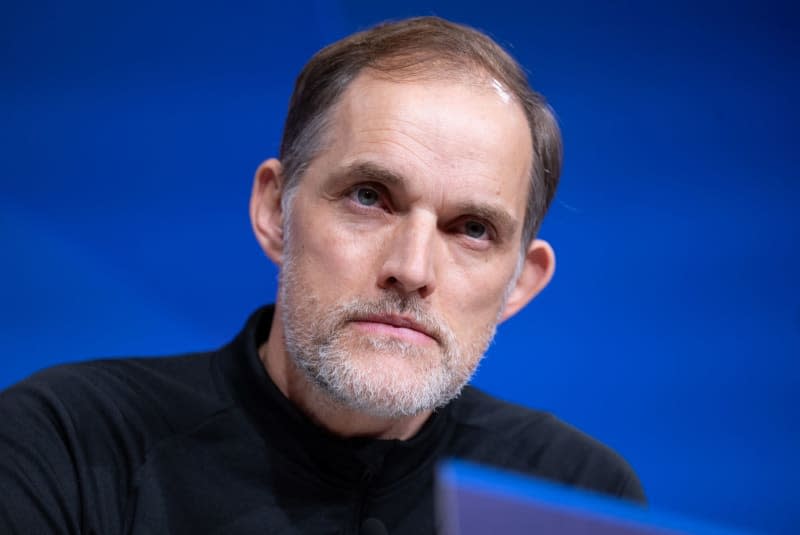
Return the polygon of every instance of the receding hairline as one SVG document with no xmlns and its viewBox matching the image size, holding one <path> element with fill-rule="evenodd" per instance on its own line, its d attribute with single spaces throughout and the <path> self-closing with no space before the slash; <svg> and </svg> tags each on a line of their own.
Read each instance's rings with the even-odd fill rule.
<svg viewBox="0 0 800 535">
<path fill-rule="evenodd" d="M 324 112 L 320 146 L 316 154 L 309 160 L 308 165 L 328 148 L 333 134 L 333 122 L 340 112 L 343 104 L 351 92 L 364 80 L 370 78 L 402 85 L 407 84 L 450 82 L 499 96 L 505 103 L 513 104 L 527 126 L 528 136 L 533 136 L 523 102 L 509 87 L 481 65 L 473 63 L 474 70 L 467 71 L 457 69 L 455 64 L 444 67 L 440 65 L 421 65 L 411 70 L 389 70 L 377 69 L 370 66 L 363 67 L 349 82 L 337 98 Z M 525 175 L 530 175 L 536 155 L 532 149 Z M 468 62 L 461 62 L 463 67 Z"/>
</svg>

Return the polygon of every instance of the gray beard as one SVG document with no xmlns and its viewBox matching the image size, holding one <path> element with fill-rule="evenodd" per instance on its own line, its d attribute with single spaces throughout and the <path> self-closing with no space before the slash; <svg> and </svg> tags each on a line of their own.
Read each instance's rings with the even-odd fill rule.
<svg viewBox="0 0 800 535">
<path fill-rule="evenodd" d="M 403 297 L 390 290 L 374 301 L 355 299 L 324 310 L 316 298 L 307 291 L 308 285 L 297 279 L 292 256 L 286 254 L 280 277 L 280 297 L 286 351 L 291 361 L 318 391 L 340 406 L 376 417 L 391 419 L 416 415 L 445 405 L 457 396 L 472 376 L 495 334 L 496 324 L 488 325 L 474 343 L 462 348 L 445 323 L 432 316 L 418 296 Z M 389 337 L 359 335 L 348 324 L 354 320 L 377 314 L 401 314 L 412 317 L 438 340 L 438 348 L 424 347 Z M 385 365 L 390 361 L 402 364 L 402 370 L 394 374 L 394 367 Z"/>
</svg>

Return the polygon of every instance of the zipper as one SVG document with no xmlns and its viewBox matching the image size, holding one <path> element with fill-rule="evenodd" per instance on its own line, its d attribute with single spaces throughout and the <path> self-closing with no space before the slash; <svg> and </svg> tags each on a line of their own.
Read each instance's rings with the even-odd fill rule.
<svg viewBox="0 0 800 535">
<path fill-rule="evenodd" d="M 361 524 L 363 520 L 364 512 L 368 496 L 369 485 L 374 477 L 374 473 L 370 467 L 365 469 L 360 480 L 356 497 L 353 521 L 351 525 L 352 529 L 349 531 L 354 535 L 359 535 L 361 530 Z"/>
</svg>

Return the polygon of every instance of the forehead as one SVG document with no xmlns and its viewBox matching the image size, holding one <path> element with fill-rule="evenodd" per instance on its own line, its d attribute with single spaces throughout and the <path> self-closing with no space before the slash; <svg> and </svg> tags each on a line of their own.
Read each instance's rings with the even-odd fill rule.
<svg viewBox="0 0 800 535">
<path fill-rule="evenodd" d="M 326 155 L 327 165 L 345 166 L 357 161 L 374 161 L 416 182 L 420 187 L 439 191 L 440 196 L 470 193 L 474 196 L 492 196 L 520 215 L 524 210 L 532 161 L 532 142 L 526 117 L 517 101 L 497 82 L 491 79 L 474 81 L 445 79 L 395 82 L 363 73 L 351 83 L 333 112 L 328 149 Z"/>
</svg>

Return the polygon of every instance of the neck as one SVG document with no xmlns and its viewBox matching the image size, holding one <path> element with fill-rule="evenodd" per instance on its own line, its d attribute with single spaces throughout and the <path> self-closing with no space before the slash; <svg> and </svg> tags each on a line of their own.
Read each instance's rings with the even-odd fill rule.
<svg viewBox="0 0 800 535">
<path fill-rule="evenodd" d="M 331 396 L 308 378 L 304 371 L 297 368 L 286 353 L 280 309 L 276 308 L 268 340 L 259 347 L 259 357 L 272 380 L 285 397 L 296 406 L 316 424 L 334 434 L 343 438 L 358 437 L 365 437 L 406 440 L 415 435 L 431 415 L 430 411 L 407 417 L 393 418 L 382 418 L 349 408 Z"/>
</svg>

